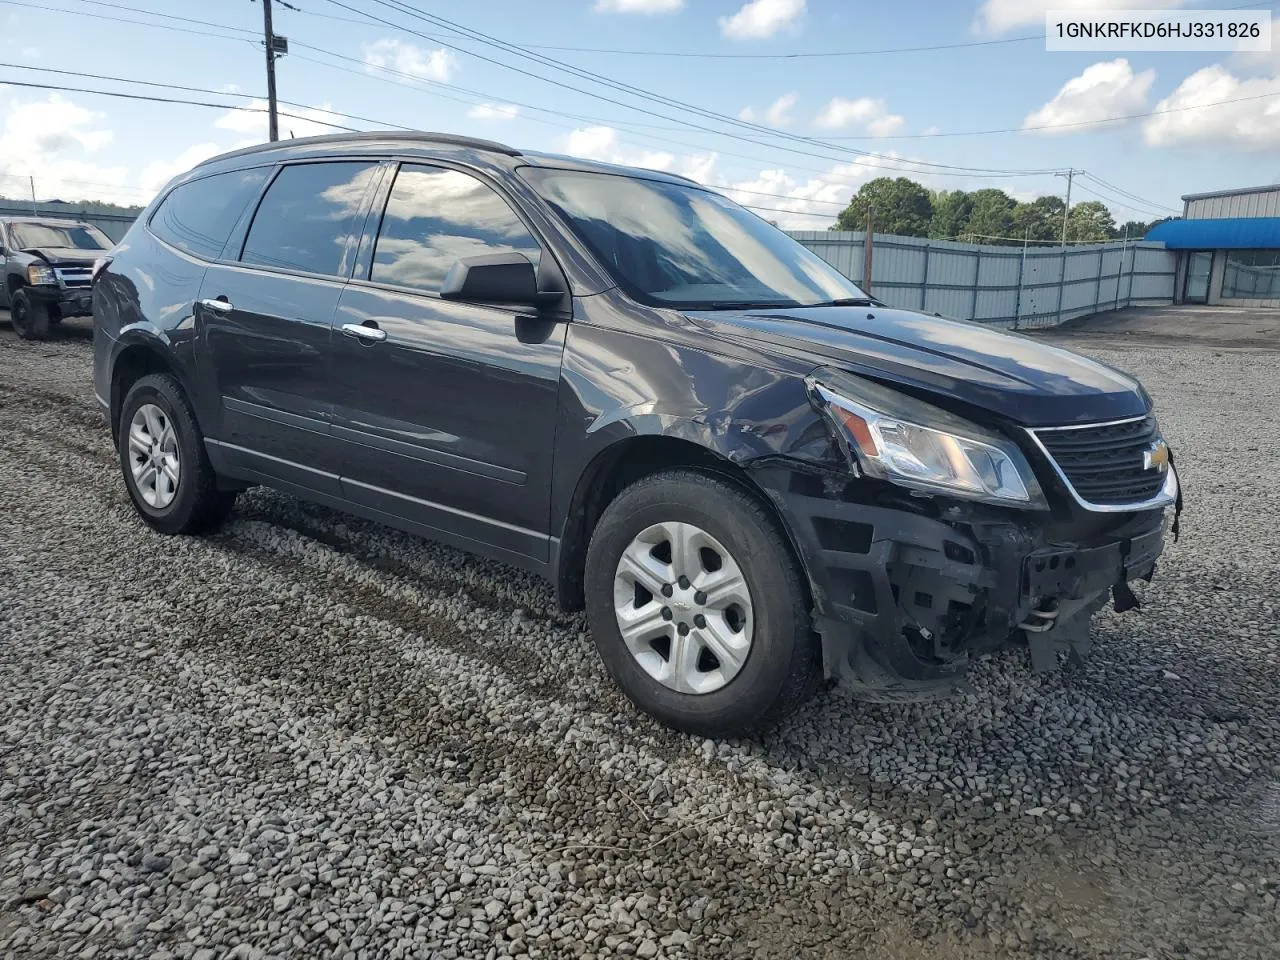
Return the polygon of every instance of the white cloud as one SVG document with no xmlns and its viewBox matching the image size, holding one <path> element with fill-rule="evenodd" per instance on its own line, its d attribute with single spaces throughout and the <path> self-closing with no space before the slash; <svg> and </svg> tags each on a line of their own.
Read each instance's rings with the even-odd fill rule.
<svg viewBox="0 0 1280 960">
<path fill-rule="evenodd" d="M 764 122 L 775 127 L 783 127 L 789 124 L 791 120 L 790 111 L 798 101 L 798 95 L 794 93 L 788 93 L 779 97 L 763 111 Z M 738 119 L 749 122 L 755 122 L 759 115 L 755 107 L 749 105 L 738 112 Z"/>
<path fill-rule="evenodd" d="M 1245 151 L 1280 150 L 1280 76 L 1239 79 L 1219 63 L 1197 71 L 1186 78 L 1171 95 L 1160 101 L 1154 109 L 1158 113 L 1145 121 L 1143 131 L 1146 143 L 1153 146 L 1201 145 Z M 1204 104 L 1215 104 L 1201 109 L 1180 109 Z M 1221 103 L 1224 99 L 1238 102 Z"/>
<path fill-rule="evenodd" d="M 515 119 L 519 111 L 517 106 L 509 104 L 499 104 L 483 103 L 475 106 L 468 112 L 467 116 L 472 119 L 488 121 L 505 121 Z"/>
<path fill-rule="evenodd" d="M 330 112 L 326 103 L 323 108 L 301 108 L 289 106 L 281 108 L 286 115 L 280 115 L 278 122 L 280 139 L 299 138 L 341 132 L 334 124 L 344 124 L 344 118 Z M 246 109 L 231 110 L 219 117 L 214 123 L 215 127 L 245 135 L 249 144 L 262 142 L 268 140 L 268 128 L 267 101 L 255 98 L 244 105 Z"/>
<path fill-rule="evenodd" d="M 790 120 L 789 112 L 798 100 L 798 96 L 794 93 L 788 93 L 778 98 L 767 110 L 765 115 L 768 123 L 773 126 L 781 127 L 786 125 Z"/>
<path fill-rule="evenodd" d="M 684 0 L 597 0 L 593 8 L 596 12 L 630 14 L 663 14 L 676 12 L 682 8 Z"/>
<path fill-rule="evenodd" d="M 29 199 L 32 177 L 38 199 L 84 200 L 94 199 L 133 204 L 143 199 L 138 190 L 129 185 L 129 171 L 125 166 L 98 163 L 89 157 L 113 141 L 113 132 L 104 125 L 105 115 L 80 106 L 56 93 L 39 100 L 8 103 L 0 134 L 0 195 Z"/>
<path fill-rule="evenodd" d="M 997 34 L 1018 27 L 1044 27 L 1046 13 L 1051 10 L 1075 10 L 1082 11 L 1105 10 L 1164 9 L 1182 6 L 1187 0 L 985 0 L 979 10 L 975 28 L 983 32 Z"/>
<path fill-rule="evenodd" d="M 1075 132 L 1080 129 L 1072 125 L 1142 112 L 1147 106 L 1148 93 L 1155 79 L 1155 70 L 1147 70 L 1135 75 L 1127 58 L 1094 63 L 1063 85 L 1052 99 L 1037 110 L 1027 115 L 1023 122 L 1024 129 L 1041 128 L 1038 132 L 1046 134 Z"/>
<path fill-rule="evenodd" d="M 602 125 L 575 129 L 560 139 L 560 148 L 569 155 L 606 162 L 666 171 L 672 168 L 676 160 L 675 156 L 668 152 L 631 148 L 620 143 L 617 131 L 611 127 Z"/>
<path fill-rule="evenodd" d="M 143 189 L 148 192 L 155 193 L 176 175 L 185 172 L 199 163 L 223 152 L 227 149 L 213 142 L 203 142 L 190 146 L 171 161 L 157 160 L 150 163 L 143 169 L 140 179 Z"/>
<path fill-rule="evenodd" d="M 448 80 L 457 66 L 457 58 L 452 52 L 444 48 L 430 50 L 391 38 L 385 38 L 364 46 L 364 58 L 367 68 L 384 68 L 425 80 L 444 81 Z"/>
<path fill-rule="evenodd" d="M 719 23 L 722 35 L 737 40 L 770 38 L 784 28 L 796 24 L 806 9 L 806 0 L 751 0 L 730 17 L 720 17 Z"/>
<path fill-rule="evenodd" d="M 900 115 L 890 113 L 884 100 L 865 97 L 851 99 L 834 97 L 814 120 L 818 126 L 830 129 L 842 129 L 854 125 L 862 125 L 872 136 L 890 136 L 899 131 L 905 124 L 905 119 Z"/>
</svg>

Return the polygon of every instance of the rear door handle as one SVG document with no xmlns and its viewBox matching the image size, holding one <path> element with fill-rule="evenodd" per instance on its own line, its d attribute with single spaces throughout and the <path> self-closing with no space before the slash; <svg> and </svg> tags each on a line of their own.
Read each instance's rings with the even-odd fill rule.
<svg viewBox="0 0 1280 960">
<path fill-rule="evenodd" d="M 357 324 L 351 323 L 345 324 L 340 328 L 345 335 L 352 336 L 370 342 L 381 342 L 387 340 L 387 332 L 372 324 L 371 320 L 364 324 Z"/>
<path fill-rule="evenodd" d="M 214 312 L 225 314 L 229 314 L 233 309 L 233 305 L 226 299 L 219 299 L 207 298 L 199 301 L 201 306 Z"/>
</svg>

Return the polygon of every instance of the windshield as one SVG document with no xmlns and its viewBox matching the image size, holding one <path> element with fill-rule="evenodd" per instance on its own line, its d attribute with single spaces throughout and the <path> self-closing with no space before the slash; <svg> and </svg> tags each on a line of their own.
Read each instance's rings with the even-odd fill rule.
<svg viewBox="0 0 1280 960">
<path fill-rule="evenodd" d="M 696 187 L 620 175 L 525 168 L 520 171 L 558 212 L 631 298 L 650 305 L 700 309 L 760 306 L 807 306 L 866 297 L 855 285 L 827 263 L 773 226 L 721 195 Z"/>
<path fill-rule="evenodd" d="M 44 248 L 58 248 L 88 250 L 103 250 L 111 248 L 111 241 L 97 228 L 87 225 L 77 225 L 42 223 L 13 223 L 10 228 L 14 247 L 21 250 Z"/>
</svg>

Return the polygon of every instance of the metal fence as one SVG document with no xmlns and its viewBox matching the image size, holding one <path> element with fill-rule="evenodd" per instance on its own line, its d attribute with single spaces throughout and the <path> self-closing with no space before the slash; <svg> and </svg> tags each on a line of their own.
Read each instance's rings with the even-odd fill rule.
<svg viewBox="0 0 1280 960">
<path fill-rule="evenodd" d="M 136 218 L 136 215 L 104 213 L 87 211 L 74 204 L 63 204 L 44 202 L 22 204 L 9 201 L 0 206 L 0 217 L 25 217 L 36 216 L 77 220 L 97 226 L 114 242 L 119 241 Z"/>
<path fill-rule="evenodd" d="M 875 234 L 873 240 L 872 294 L 892 305 L 955 318 L 1022 328 L 1052 326 L 1072 318 L 1133 305 L 1160 305 L 1173 303 L 1176 255 L 1159 243 L 1124 242 L 1049 248 L 983 245 Z M 862 278 L 864 233 L 835 231 L 790 231 L 790 235 L 859 284 Z"/>
</svg>

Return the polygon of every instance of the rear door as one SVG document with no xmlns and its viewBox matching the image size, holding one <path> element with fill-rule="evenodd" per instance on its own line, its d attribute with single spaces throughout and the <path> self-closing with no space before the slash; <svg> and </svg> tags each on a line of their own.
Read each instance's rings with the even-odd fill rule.
<svg viewBox="0 0 1280 960">
<path fill-rule="evenodd" d="M 196 313 L 204 335 L 206 369 L 222 411 L 215 443 L 239 474 L 340 496 L 337 455 L 330 435 L 329 363 L 331 320 L 351 269 L 370 197 L 381 169 L 375 160 L 343 160 L 292 163 L 280 167 L 260 200 L 249 224 L 231 239 L 236 254 L 207 268 Z"/>
<path fill-rule="evenodd" d="M 492 186 L 468 172 L 420 163 L 403 163 L 396 172 L 371 252 L 342 296 L 333 323 L 334 436 L 343 446 L 343 488 L 346 499 L 411 521 L 436 536 L 462 546 L 487 545 L 495 552 L 545 560 L 548 553 L 548 510 L 558 388 L 567 318 L 518 307 L 445 301 L 437 295 L 447 271 L 461 257 L 516 251 L 536 263 L 547 254 L 512 206 Z"/>
</svg>

